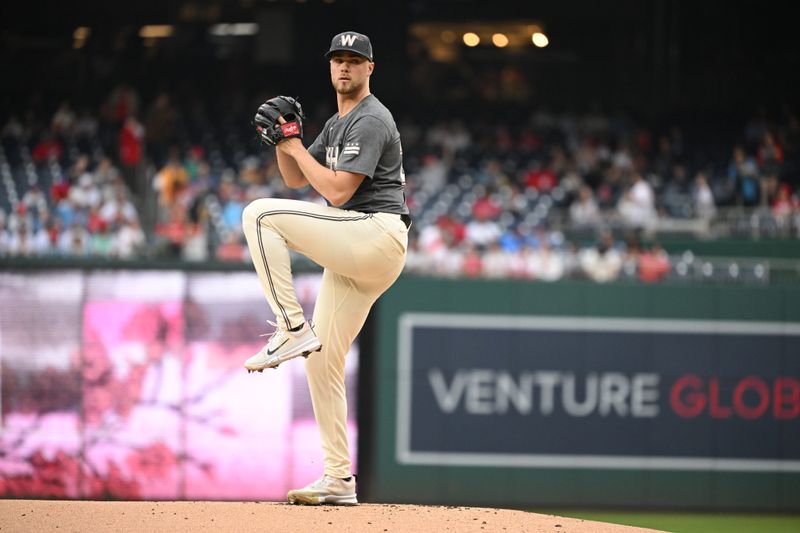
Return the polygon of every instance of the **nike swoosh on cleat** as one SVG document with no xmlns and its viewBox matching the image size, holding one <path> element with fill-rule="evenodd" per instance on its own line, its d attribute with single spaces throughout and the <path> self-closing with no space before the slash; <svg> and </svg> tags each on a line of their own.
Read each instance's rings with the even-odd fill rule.
<svg viewBox="0 0 800 533">
<path fill-rule="evenodd" d="M 268 348 L 267 353 L 267 355 L 271 356 L 272 355 L 285 344 L 291 339 L 286 339 L 277 347 L 273 350 L 270 351 Z"/>
</svg>

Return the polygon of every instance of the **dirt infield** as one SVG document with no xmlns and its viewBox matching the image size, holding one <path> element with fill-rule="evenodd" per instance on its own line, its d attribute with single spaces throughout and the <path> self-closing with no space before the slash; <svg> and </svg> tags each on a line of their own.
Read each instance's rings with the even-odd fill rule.
<svg viewBox="0 0 800 533">
<path fill-rule="evenodd" d="M 238 502 L 119 502 L 19 500 L 0 500 L 0 533 L 15 532 L 144 532 L 247 532 L 360 533 L 365 532 L 418 533 L 451 531 L 455 533 L 520 532 L 582 533 L 623 533 L 653 530 L 503 509 L 384 504 L 365 504 L 349 507 L 306 507 L 277 503 Z"/>
</svg>

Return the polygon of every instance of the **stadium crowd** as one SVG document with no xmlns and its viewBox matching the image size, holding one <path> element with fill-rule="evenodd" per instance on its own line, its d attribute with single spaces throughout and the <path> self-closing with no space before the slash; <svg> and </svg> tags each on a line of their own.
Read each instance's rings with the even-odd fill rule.
<svg viewBox="0 0 800 533">
<path fill-rule="evenodd" d="M 658 243 L 659 232 L 681 220 L 708 233 L 723 212 L 734 210 L 746 219 L 766 216 L 774 235 L 800 236 L 800 127 L 797 116 L 785 111 L 775 119 L 759 113 L 749 120 L 734 143 L 722 144 L 675 126 L 659 129 L 618 114 L 595 111 L 575 113 L 517 108 L 514 117 L 440 117 L 426 123 L 413 115 L 397 115 L 404 148 L 409 203 L 414 221 L 406 271 L 421 274 L 550 280 L 574 277 L 605 281 L 627 276 L 655 282 L 670 273 L 670 259 Z M 136 88 L 122 83 L 110 93 L 99 109 L 75 109 L 65 101 L 53 112 L 6 113 L 2 118 L 0 161 L 0 257 L 72 256 L 127 259 L 161 257 L 197 261 L 249 261 L 240 225 L 242 210 L 253 198 L 279 196 L 324 202 L 313 190 L 289 190 L 282 184 L 272 150 L 262 149 L 250 133 L 246 111 L 229 117 L 231 126 L 213 124 L 211 111 L 195 100 L 191 111 L 173 104 L 173 95 L 163 91 L 144 106 Z M 310 143 L 330 109 L 321 104 L 305 129 Z"/>
</svg>

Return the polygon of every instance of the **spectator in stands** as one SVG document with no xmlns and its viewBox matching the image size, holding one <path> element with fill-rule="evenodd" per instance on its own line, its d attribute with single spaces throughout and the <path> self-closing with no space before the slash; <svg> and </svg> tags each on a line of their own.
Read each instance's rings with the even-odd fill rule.
<svg viewBox="0 0 800 533">
<path fill-rule="evenodd" d="M 502 233 L 500 225 L 494 218 L 499 211 L 488 198 L 486 198 L 493 206 L 480 207 L 476 202 L 477 208 L 473 210 L 474 219 L 470 221 L 466 224 L 465 237 L 466 241 L 477 246 L 487 247 L 493 242 L 498 241 Z"/>
<path fill-rule="evenodd" d="M 637 274 L 639 263 L 642 253 L 642 249 L 638 235 L 634 232 L 630 232 L 625 239 L 625 244 L 624 248 L 621 252 L 622 263 L 621 274 L 629 278 L 635 278 Z"/>
<path fill-rule="evenodd" d="M 728 166 L 728 175 L 729 189 L 733 189 L 735 201 L 737 205 L 748 206 L 755 206 L 759 203 L 760 188 L 758 176 L 758 168 L 755 160 L 747 155 L 743 147 L 737 145 L 733 150 L 732 158 Z"/>
<path fill-rule="evenodd" d="M 110 225 L 100 219 L 94 231 L 90 233 L 89 246 L 89 254 L 95 257 L 108 258 L 114 257 L 118 249 L 115 236 L 111 230 Z"/>
<path fill-rule="evenodd" d="M 580 263 L 583 274 L 593 281 L 598 282 L 608 282 L 618 279 L 622 266 L 622 256 L 614 247 L 613 235 L 609 232 L 605 232 L 601 237 L 598 243 L 595 247 L 588 248 L 582 251 L 580 255 Z"/>
<path fill-rule="evenodd" d="M 103 219 L 100 214 L 100 210 L 99 206 L 95 207 L 92 207 L 89 209 L 87 222 L 85 227 L 89 232 L 91 237 L 95 234 L 100 232 L 103 228 L 107 227 L 107 223 Z"/>
<path fill-rule="evenodd" d="M 443 214 L 437 220 L 435 224 L 426 225 L 420 230 L 417 242 L 418 249 L 421 253 L 431 258 L 432 262 L 436 263 L 449 253 L 449 248 L 458 248 L 465 239 L 466 231 L 466 227 L 460 222 Z"/>
<path fill-rule="evenodd" d="M 211 256 L 209 252 L 211 247 L 208 233 L 205 227 L 189 219 L 187 223 L 191 231 L 188 232 L 187 237 L 183 245 L 181 258 L 186 261 L 199 262 L 210 260 Z M 242 262 L 248 258 L 239 256 Z M 220 248 L 215 242 L 215 248 Z"/>
<path fill-rule="evenodd" d="M 244 246 L 238 233 L 234 231 L 225 231 L 222 235 L 222 241 L 216 250 L 216 258 L 221 261 L 234 262 L 241 262 L 247 258 L 247 248 Z"/>
<path fill-rule="evenodd" d="M 76 121 L 76 116 L 68 101 L 64 101 L 59 106 L 52 118 L 51 123 L 51 130 L 57 138 L 67 139 L 72 137 L 74 133 L 74 128 Z"/>
<path fill-rule="evenodd" d="M 485 256 L 478 247 L 471 243 L 465 243 L 462 250 L 454 248 L 450 248 L 447 257 L 447 262 L 443 264 L 444 272 L 457 277 L 461 276 L 469 278 L 474 278 L 479 277 L 485 272 L 484 267 Z M 460 273 L 455 269 L 460 267 Z"/>
<path fill-rule="evenodd" d="M 510 180 L 503 170 L 501 162 L 496 157 L 491 157 L 482 164 L 476 175 L 476 182 L 485 187 L 496 187 L 500 185 L 508 183 Z"/>
<path fill-rule="evenodd" d="M 116 243 L 116 255 L 122 259 L 131 259 L 145 255 L 146 238 L 137 219 L 124 219 L 117 234 Z"/>
<path fill-rule="evenodd" d="M 75 121 L 73 128 L 74 137 L 79 140 L 91 142 L 97 136 L 99 125 L 97 117 L 88 108 L 83 108 Z"/>
<path fill-rule="evenodd" d="M 633 172 L 633 159 L 630 147 L 626 142 L 622 142 L 612 156 L 611 162 L 613 168 L 623 176 Z"/>
<path fill-rule="evenodd" d="M 512 270 L 512 257 L 510 253 L 505 250 L 500 246 L 499 242 L 495 240 L 488 245 L 488 249 L 482 254 L 481 267 L 481 273 L 484 277 L 492 279 L 500 279 L 510 277 Z"/>
<path fill-rule="evenodd" d="M 21 202 L 26 214 L 28 214 L 33 226 L 31 228 L 35 231 L 44 225 L 44 221 L 47 219 L 49 211 L 46 197 L 37 183 L 33 183 L 30 187 L 24 194 Z"/>
<path fill-rule="evenodd" d="M 586 183 L 582 176 L 575 170 L 574 165 L 571 161 L 568 164 L 559 181 L 559 185 L 560 191 L 554 191 L 554 196 L 557 201 L 561 203 L 560 193 L 563 198 L 573 199 L 579 195 L 579 191 L 582 186 L 586 185 Z"/>
<path fill-rule="evenodd" d="M 37 251 L 33 233 L 24 220 L 20 220 L 15 230 L 10 232 L 7 246 L 9 255 L 25 257 L 36 255 Z"/>
<path fill-rule="evenodd" d="M 241 233 L 242 229 L 241 224 L 244 207 L 244 197 L 242 189 L 234 180 L 224 180 L 221 184 L 219 191 L 220 202 L 222 206 L 222 220 L 221 220 L 223 231 L 228 231 L 237 235 Z"/>
<path fill-rule="evenodd" d="M 471 141 L 471 136 L 469 131 L 461 120 L 450 120 L 429 137 L 429 142 L 441 149 L 442 158 L 448 166 L 452 164 L 457 154 L 469 148 Z"/>
<path fill-rule="evenodd" d="M 63 148 L 61 143 L 49 130 L 42 133 L 38 142 L 34 147 L 31 155 L 34 162 L 38 163 L 42 163 L 61 159 L 63 154 Z"/>
<path fill-rule="evenodd" d="M 104 223 L 113 227 L 121 227 L 124 223 L 138 220 L 138 215 L 133 203 L 128 200 L 125 188 L 121 184 L 113 189 L 114 196 L 103 204 L 99 211 L 99 215 Z"/>
<path fill-rule="evenodd" d="M 659 207 L 666 216 L 680 218 L 691 218 L 695 216 L 694 208 L 693 191 L 694 184 L 689 178 L 686 167 L 680 163 L 674 163 L 670 170 L 670 174 L 666 175 L 666 183 L 661 186 Z"/>
<path fill-rule="evenodd" d="M 409 235 L 409 243 L 404 271 L 408 273 L 417 274 L 428 274 L 434 271 L 434 264 L 433 257 L 420 251 L 419 246 L 419 238 L 415 235 Z M 2 248 L 0 248 L 0 256 L 2 253 Z"/>
<path fill-rule="evenodd" d="M 800 210 L 800 204 L 796 195 L 792 195 L 790 186 L 784 183 L 779 186 L 777 195 L 771 206 L 771 210 L 778 226 L 782 231 L 790 226 L 793 216 L 797 214 Z"/>
<path fill-rule="evenodd" d="M 157 254 L 172 258 L 181 258 L 183 247 L 192 230 L 191 225 L 188 220 L 186 208 L 178 203 L 173 203 L 169 208 L 167 219 L 156 224 L 155 233 L 156 239 L 155 243 Z"/>
<path fill-rule="evenodd" d="M 696 175 L 694 187 L 692 191 L 692 195 L 695 217 L 705 220 L 709 220 L 714 216 L 716 209 L 713 193 L 709 185 L 706 173 L 701 172 Z"/>
<path fill-rule="evenodd" d="M 47 249 L 46 254 L 51 255 L 57 253 L 59 243 L 59 239 L 62 233 L 64 225 L 61 219 L 56 216 L 49 218 L 45 227 L 47 235 Z"/>
<path fill-rule="evenodd" d="M 102 157 L 96 166 L 93 172 L 95 183 L 104 189 L 104 197 L 106 197 L 106 189 L 110 187 L 112 191 L 119 186 L 125 189 L 125 185 L 124 181 L 121 181 L 121 176 L 120 172 L 109 157 Z"/>
<path fill-rule="evenodd" d="M 69 188 L 69 201 L 76 211 L 76 216 L 80 217 L 85 219 L 88 215 L 89 210 L 95 208 L 99 208 L 102 202 L 102 195 L 100 189 L 94 184 L 94 176 L 89 172 L 85 172 L 79 178 L 77 184 Z"/>
<path fill-rule="evenodd" d="M 628 227 L 638 229 L 651 229 L 654 225 L 656 221 L 655 201 L 653 189 L 650 184 L 641 175 L 637 173 L 633 175 L 633 182 L 618 204 L 618 209 L 623 221 Z"/>
<path fill-rule="evenodd" d="M 582 138 L 578 147 L 573 149 L 573 159 L 577 167 L 578 172 L 584 175 L 588 175 L 596 172 L 600 162 L 600 155 L 595 145 L 595 141 L 589 137 Z"/>
<path fill-rule="evenodd" d="M 440 190 L 446 184 L 448 168 L 442 159 L 432 152 L 426 154 L 422 160 L 422 166 L 417 175 L 420 190 L 429 192 L 429 193 Z"/>
<path fill-rule="evenodd" d="M 600 221 L 600 211 L 591 188 L 584 185 L 579 188 L 578 192 L 578 196 L 572 203 L 569 208 L 570 221 L 576 229 L 595 227 Z"/>
<path fill-rule="evenodd" d="M 535 279 L 536 267 L 536 258 L 534 257 L 535 249 L 528 242 L 522 242 L 518 249 L 512 254 L 511 275 L 513 278 L 530 280 Z"/>
<path fill-rule="evenodd" d="M 770 173 L 762 174 L 760 178 L 760 196 L 761 200 L 760 204 L 763 206 L 771 206 L 776 201 L 780 187 L 780 181 L 777 173 Z"/>
<path fill-rule="evenodd" d="M 88 155 L 84 154 L 80 154 L 72 163 L 69 167 L 67 173 L 67 177 L 70 184 L 74 184 L 78 182 L 79 178 L 84 174 L 88 172 L 91 161 Z"/>
<path fill-rule="evenodd" d="M 144 188 L 139 182 L 139 174 L 142 170 L 141 166 L 143 161 L 144 151 L 144 142 L 145 130 L 134 114 L 130 114 L 125 120 L 118 136 L 119 158 L 122 174 L 125 181 L 129 189 L 136 195 L 140 195 L 144 194 Z"/>
<path fill-rule="evenodd" d="M 644 282 L 655 282 L 663 280 L 669 274 L 671 267 L 668 255 L 661 247 L 657 240 L 651 244 L 650 248 L 641 254 L 638 265 L 639 279 Z"/>
<path fill-rule="evenodd" d="M 50 200 L 53 204 L 56 204 L 63 199 L 68 197 L 70 186 L 71 185 L 69 179 L 65 179 L 62 175 L 58 177 L 54 177 L 50 188 L 50 192 L 49 196 Z"/>
<path fill-rule="evenodd" d="M 69 198 L 63 198 L 55 205 L 54 214 L 55 218 L 59 220 L 64 228 L 68 227 L 72 225 L 76 218 L 76 209 L 73 201 Z"/>
<path fill-rule="evenodd" d="M 183 166 L 177 149 L 171 149 L 167 164 L 154 176 L 154 188 L 159 192 L 159 202 L 161 209 L 162 215 L 167 214 L 175 203 L 179 194 L 187 185 L 189 181 L 188 173 Z"/>
<path fill-rule="evenodd" d="M 446 277 L 458 277 L 464 274 L 464 257 L 467 250 L 470 254 L 470 264 L 467 269 L 471 272 L 476 271 L 481 272 L 476 263 L 480 260 L 480 254 L 473 244 L 465 241 L 459 246 L 453 245 L 448 234 L 444 234 L 445 238 L 445 245 L 442 252 L 436 257 L 435 274 Z"/>
<path fill-rule="evenodd" d="M 757 151 L 757 163 L 763 174 L 767 175 L 780 173 L 781 167 L 784 161 L 784 154 L 783 149 L 776 140 L 774 135 L 770 131 L 766 131 L 763 136 Z"/>
<path fill-rule="evenodd" d="M 487 219 L 494 219 L 500 216 L 502 212 L 502 207 L 498 204 L 491 191 L 481 194 L 480 198 L 476 200 L 472 207 L 472 213 L 473 217 Z M 484 190 L 480 187 L 477 187 L 476 191 Z"/>
<path fill-rule="evenodd" d="M 561 256 L 563 261 L 564 269 L 564 273 L 563 278 L 568 279 L 576 279 L 582 277 L 579 251 L 577 245 L 571 241 L 567 241 L 562 248 Z"/>
<path fill-rule="evenodd" d="M 200 172 L 201 166 L 208 165 L 205 156 L 204 148 L 200 145 L 193 145 L 186 150 L 184 158 L 183 165 L 187 172 L 189 179 L 190 185 L 196 181 Z M 250 169 L 258 164 L 258 158 L 254 156 L 248 156 L 241 161 L 242 172 L 240 174 L 241 179 L 246 181 L 252 179 L 251 174 L 246 173 L 244 169 Z"/>
<path fill-rule="evenodd" d="M 512 225 L 503 232 L 498 241 L 500 246 L 506 253 L 514 255 L 519 253 L 522 248 L 525 244 L 525 239 L 522 233 L 523 229 L 518 225 Z"/>
<path fill-rule="evenodd" d="M 90 238 L 88 231 L 82 227 L 80 223 L 76 221 L 66 230 L 62 233 L 59 239 L 59 249 L 62 254 L 68 256 L 84 256 L 88 254 Z"/>
<path fill-rule="evenodd" d="M 558 251 L 553 249 L 547 239 L 542 239 L 538 248 L 532 250 L 528 258 L 527 267 L 528 274 L 530 278 L 549 282 L 561 279 L 564 275 L 565 266 L 562 254 Z"/>
<path fill-rule="evenodd" d="M 529 165 L 529 169 L 524 178 L 525 187 L 534 189 L 538 192 L 543 193 L 548 193 L 558 184 L 558 180 L 554 171 L 550 168 L 544 168 L 539 160 L 533 159 Z"/>
</svg>

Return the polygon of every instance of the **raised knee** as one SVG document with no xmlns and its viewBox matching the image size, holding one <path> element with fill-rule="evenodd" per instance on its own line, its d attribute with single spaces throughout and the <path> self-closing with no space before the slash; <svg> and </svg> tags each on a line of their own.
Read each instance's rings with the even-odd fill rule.
<svg viewBox="0 0 800 533">
<path fill-rule="evenodd" d="M 250 202 L 244 209 L 242 215 L 242 221 L 245 226 L 254 224 L 259 216 L 264 212 L 269 210 L 270 199 L 258 199 Z"/>
</svg>

